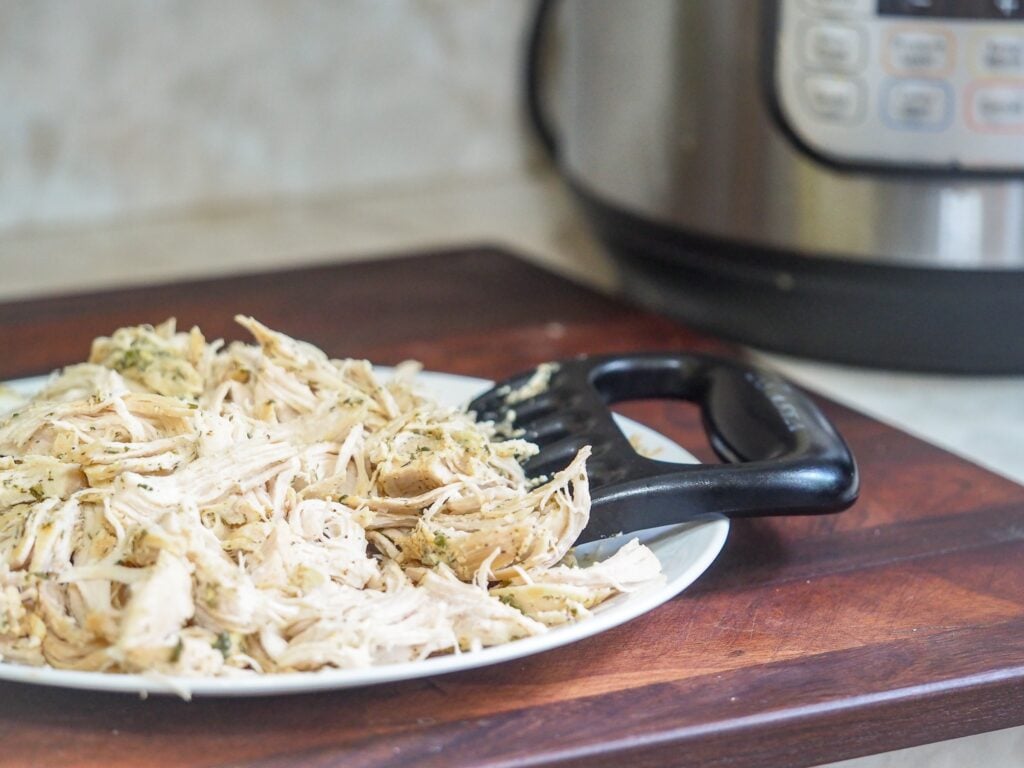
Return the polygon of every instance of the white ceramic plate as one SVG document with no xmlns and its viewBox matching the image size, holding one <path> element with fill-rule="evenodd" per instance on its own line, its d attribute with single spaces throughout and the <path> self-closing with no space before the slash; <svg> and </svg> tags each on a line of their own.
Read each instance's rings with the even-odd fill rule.
<svg viewBox="0 0 1024 768">
<path fill-rule="evenodd" d="M 347 688 L 424 677 L 477 668 L 542 652 L 595 635 L 646 613 L 683 591 L 704 572 L 722 549 L 730 527 L 727 518 L 714 516 L 701 521 L 659 528 L 577 547 L 578 554 L 600 561 L 614 552 L 634 535 L 653 550 L 661 562 L 667 580 L 662 585 L 614 598 L 601 606 L 590 619 L 540 635 L 475 652 L 435 657 L 420 661 L 362 669 L 221 678 L 175 678 L 140 675 L 70 671 L 25 666 L 0 662 L 0 680 L 101 691 L 212 696 L 249 696 L 309 692 L 318 690 Z M 491 385 L 485 380 L 438 373 L 423 373 L 419 379 L 422 391 L 444 403 L 464 404 Z M 636 422 L 622 418 L 619 422 L 627 436 L 637 435 L 643 448 L 661 460 L 692 464 L 697 459 L 669 439 Z M 10 382 L 8 392 L 0 391 L 0 413 L 12 406 L 12 392 L 29 396 L 45 381 L 44 377 Z"/>
</svg>

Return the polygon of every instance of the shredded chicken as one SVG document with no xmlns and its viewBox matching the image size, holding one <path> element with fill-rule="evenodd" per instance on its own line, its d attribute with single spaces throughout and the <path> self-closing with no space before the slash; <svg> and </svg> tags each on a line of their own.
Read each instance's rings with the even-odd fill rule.
<svg viewBox="0 0 1024 768">
<path fill-rule="evenodd" d="M 537 447 L 520 439 L 496 440 L 495 426 L 414 393 L 415 365 L 402 365 L 385 384 L 365 360 L 331 360 L 319 350 L 241 316 L 257 345 L 208 343 L 198 329 L 176 333 L 174 322 L 121 329 L 95 341 L 88 362 L 63 369 L 40 393 L 0 420 L 0 660 L 68 669 L 192 676 L 267 673 L 361 667 L 414 660 L 514 641 L 587 616 L 604 600 L 663 578 L 654 554 L 634 540 L 609 559 L 587 568 L 576 567 L 570 549 L 588 519 L 587 448 L 545 484 L 532 488 L 520 465 Z"/>
</svg>

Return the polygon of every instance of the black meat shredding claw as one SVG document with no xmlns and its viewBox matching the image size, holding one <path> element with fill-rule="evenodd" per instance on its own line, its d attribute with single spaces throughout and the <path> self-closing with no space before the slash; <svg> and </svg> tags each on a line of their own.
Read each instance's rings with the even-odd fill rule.
<svg viewBox="0 0 1024 768">
<path fill-rule="evenodd" d="M 590 522 L 577 541 L 581 543 L 621 533 L 688 521 L 712 512 L 734 517 L 817 514 L 841 511 L 856 501 L 859 481 L 854 457 L 833 426 L 808 398 L 774 373 L 730 361 L 697 354 L 654 354 L 584 357 L 554 363 L 549 382 L 539 393 L 512 403 L 506 396 L 532 380 L 533 370 L 503 381 L 468 404 L 481 420 L 502 421 L 513 414 L 512 427 L 524 430 L 522 437 L 538 444 L 541 451 L 523 465 L 528 476 L 535 477 L 563 468 L 583 445 L 594 449 L 588 463 L 592 500 Z M 613 420 L 609 405 L 616 402 L 652 398 L 682 399 L 698 404 L 710 444 L 725 464 L 677 464 L 640 456 Z"/>
</svg>

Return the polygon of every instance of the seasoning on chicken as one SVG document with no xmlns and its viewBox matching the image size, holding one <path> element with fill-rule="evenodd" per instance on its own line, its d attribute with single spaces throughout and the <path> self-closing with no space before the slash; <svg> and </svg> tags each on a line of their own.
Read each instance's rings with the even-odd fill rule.
<svg viewBox="0 0 1024 768">
<path fill-rule="evenodd" d="M 588 520 L 587 448 L 549 481 L 534 488 L 520 465 L 538 449 L 522 439 L 498 440 L 495 426 L 415 394 L 415 365 L 401 365 L 386 383 L 365 360 L 332 360 L 319 350 L 240 316 L 258 345 L 208 343 L 198 329 L 178 334 L 174 322 L 121 329 L 94 342 L 89 362 L 67 367 L 36 396 L 0 419 L 0 660 L 70 669 L 184 675 L 231 675 L 360 667 L 421 659 L 439 653 L 469 651 L 545 632 L 551 626 L 582 619 L 608 598 L 661 580 L 660 565 L 651 551 L 633 541 L 603 563 L 576 568 L 569 549 Z"/>
</svg>

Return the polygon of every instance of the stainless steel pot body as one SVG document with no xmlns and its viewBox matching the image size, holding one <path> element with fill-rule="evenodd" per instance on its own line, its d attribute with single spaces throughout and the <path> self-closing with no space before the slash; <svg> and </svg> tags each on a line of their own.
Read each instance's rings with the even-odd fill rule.
<svg viewBox="0 0 1024 768">
<path fill-rule="evenodd" d="M 560 128 L 563 170 L 580 191 L 610 206 L 688 234 L 750 244 L 816 258 L 900 266 L 962 270 L 1024 270 L 1024 133 L 1018 141 L 1004 131 L 993 132 L 1003 146 L 1003 163 L 996 169 L 943 164 L 933 167 L 899 160 L 901 146 L 912 156 L 915 136 L 900 134 L 901 145 L 889 148 L 885 163 L 835 161 L 825 153 L 816 154 L 787 124 L 779 109 L 778 56 L 800 56 L 801 52 L 781 51 L 778 14 L 791 4 L 766 0 L 569 0 Z M 984 149 L 986 134 L 954 137 L 954 147 Z M 865 68 L 882 67 L 878 50 L 866 52 Z M 857 0 L 823 0 L 822 6 L 858 5 Z M 923 29 L 942 34 L 942 22 L 932 20 Z M 879 132 L 878 147 L 896 133 Z M 904 27 L 923 24 L 920 19 L 905 19 Z M 876 95 L 869 94 L 867 109 L 874 109 Z M 1019 145 L 1019 167 L 1012 156 Z"/>
</svg>

